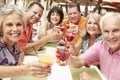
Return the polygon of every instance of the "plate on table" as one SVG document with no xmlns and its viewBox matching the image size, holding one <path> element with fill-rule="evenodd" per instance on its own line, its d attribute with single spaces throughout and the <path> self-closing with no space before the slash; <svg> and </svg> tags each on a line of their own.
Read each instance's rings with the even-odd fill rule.
<svg viewBox="0 0 120 80">
<path fill-rule="evenodd" d="M 92 65 L 91 64 L 90 68 L 82 67 L 80 72 L 77 74 L 79 74 L 79 78 L 83 79 L 90 78 L 88 79 L 99 80 L 107 80 L 101 72 L 96 66 Z"/>
<path fill-rule="evenodd" d="M 96 66 L 92 65 L 89 67 L 92 68 L 96 70 L 99 75 L 102 79 L 103 80 L 107 80 L 100 70 L 96 67 Z"/>
</svg>

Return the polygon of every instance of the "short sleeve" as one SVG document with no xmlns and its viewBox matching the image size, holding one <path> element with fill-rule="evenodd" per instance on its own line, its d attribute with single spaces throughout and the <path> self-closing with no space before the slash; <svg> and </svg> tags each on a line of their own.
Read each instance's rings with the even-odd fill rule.
<svg viewBox="0 0 120 80">
<path fill-rule="evenodd" d="M 27 37 L 25 32 L 24 32 L 21 38 L 20 38 L 18 42 L 18 46 L 21 47 L 25 46 L 27 42 Z"/>
<path fill-rule="evenodd" d="M 85 61 L 86 66 L 89 66 L 93 63 L 97 61 L 99 61 L 99 56 L 101 45 L 101 41 L 94 43 L 90 48 L 85 51 L 85 53 L 81 54 L 80 57 L 82 59 Z"/>
</svg>

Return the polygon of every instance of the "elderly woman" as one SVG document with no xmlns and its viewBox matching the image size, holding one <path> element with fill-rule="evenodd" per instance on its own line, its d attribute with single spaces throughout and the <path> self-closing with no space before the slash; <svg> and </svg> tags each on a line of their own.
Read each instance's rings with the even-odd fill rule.
<svg viewBox="0 0 120 80">
<path fill-rule="evenodd" d="M 15 7 L 11 6 L 6 6 L 2 8 L 1 7 L 0 14 L 0 78 L 11 77 L 23 76 L 27 75 L 31 75 L 39 77 L 44 77 L 48 76 L 48 75 L 50 72 L 50 67 L 47 66 L 49 65 L 39 63 L 39 62 L 30 63 L 25 65 L 22 64 L 21 63 L 21 62 L 23 58 L 22 54 L 23 55 L 24 54 L 22 50 L 19 48 L 18 47 L 17 43 L 21 36 L 25 27 L 25 23 L 23 14 L 20 10 Z M 18 65 L 16 64 L 20 64 L 22 65 Z"/>
</svg>

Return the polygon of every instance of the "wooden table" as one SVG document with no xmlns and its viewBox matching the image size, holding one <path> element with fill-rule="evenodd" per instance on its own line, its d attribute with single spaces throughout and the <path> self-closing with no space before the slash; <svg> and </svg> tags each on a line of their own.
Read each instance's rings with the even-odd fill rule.
<svg viewBox="0 0 120 80">
<path fill-rule="evenodd" d="M 100 80 L 102 80 L 100 76 L 98 74 L 96 70 L 92 68 L 74 68 L 70 66 L 70 68 L 69 66 L 72 76 L 73 80 L 79 80 L 79 73 L 85 71 L 92 76 Z M 24 76 L 22 77 L 12 78 L 12 80 L 47 80 L 47 78 L 38 78 L 30 76 Z M 59 46 L 55 43 L 49 43 L 44 46 L 51 47 L 51 46 L 54 47 Z M 34 56 L 34 52 L 33 52 L 30 54 Z M 67 77 L 67 76 L 66 75 L 66 77 Z"/>
</svg>

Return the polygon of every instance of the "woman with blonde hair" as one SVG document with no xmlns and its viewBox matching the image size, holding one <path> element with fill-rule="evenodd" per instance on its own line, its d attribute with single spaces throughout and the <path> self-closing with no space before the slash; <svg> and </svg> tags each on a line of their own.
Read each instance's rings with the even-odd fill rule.
<svg viewBox="0 0 120 80">
<path fill-rule="evenodd" d="M 90 45 L 92 45 L 96 42 L 102 40 L 101 31 L 99 23 L 100 21 L 101 15 L 97 13 L 91 13 L 91 14 L 87 16 L 87 20 L 85 25 L 86 29 L 86 34 L 84 38 L 82 43 L 78 41 L 78 42 L 75 46 L 75 50 L 77 51 L 73 54 L 78 55 L 79 53 L 80 50 L 82 54 L 83 53 L 90 47 L 92 46 Z"/>
</svg>

